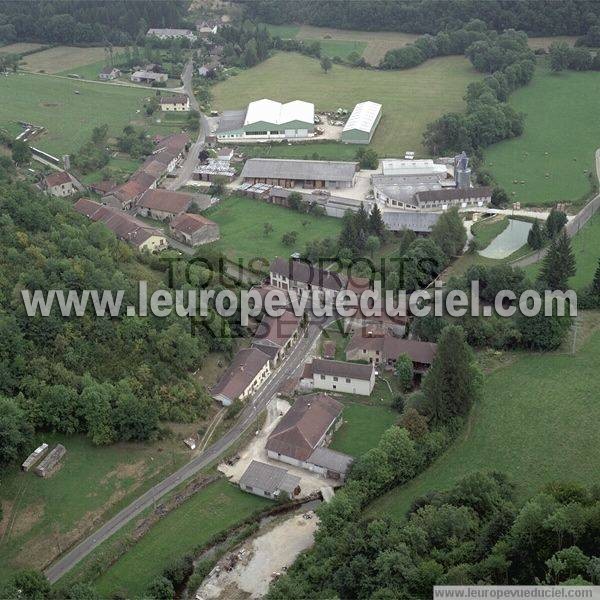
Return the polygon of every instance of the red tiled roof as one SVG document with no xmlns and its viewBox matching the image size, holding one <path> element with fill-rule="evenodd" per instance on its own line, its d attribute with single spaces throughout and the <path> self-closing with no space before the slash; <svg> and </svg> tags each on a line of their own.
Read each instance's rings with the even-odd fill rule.
<svg viewBox="0 0 600 600">
<path fill-rule="evenodd" d="M 170 226 L 171 228 L 187 234 L 191 234 L 200 230 L 207 226 L 216 225 L 214 222 L 200 215 L 185 213 L 175 217 L 171 222 Z"/>
<path fill-rule="evenodd" d="M 174 133 L 159 140 L 155 148 L 155 153 L 165 149 L 178 154 L 182 152 L 186 146 L 190 143 L 190 139 L 188 135 L 184 133 Z"/>
<path fill-rule="evenodd" d="M 139 207 L 167 212 L 173 214 L 179 214 L 186 211 L 194 198 L 189 194 L 161 189 L 149 189 L 143 194 L 138 203 Z"/>
<path fill-rule="evenodd" d="M 103 180 L 98 182 L 90 184 L 88 187 L 92 190 L 103 194 L 107 193 L 116 187 L 116 182 L 111 180 Z"/>
<path fill-rule="evenodd" d="M 279 347 L 284 346 L 287 341 L 292 337 L 297 330 L 300 324 L 299 318 L 295 316 L 293 312 L 289 311 L 285 311 L 280 317 L 274 317 L 265 315 L 256 331 L 254 338 L 255 342 L 269 343 Z"/>
<path fill-rule="evenodd" d="M 53 173 L 45 177 L 45 182 L 47 187 L 52 187 L 68 183 L 72 181 L 69 175 L 65 170 L 60 172 Z"/>
<path fill-rule="evenodd" d="M 284 416 L 269 437 L 266 444 L 266 449 L 302 461 L 307 460 L 324 436 L 341 413 L 343 408 L 342 404 L 326 394 L 311 394 L 297 398 L 292 406 Z"/>
<path fill-rule="evenodd" d="M 189 100 L 187 96 L 179 95 L 172 96 L 161 96 L 159 100 L 160 104 L 186 104 Z"/>
</svg>

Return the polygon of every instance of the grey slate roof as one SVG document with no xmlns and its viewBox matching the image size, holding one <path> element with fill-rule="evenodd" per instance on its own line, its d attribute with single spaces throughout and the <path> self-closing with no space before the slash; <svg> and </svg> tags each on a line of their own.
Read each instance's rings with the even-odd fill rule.
<svg viewBox="0 0 600 600">
<path fill-rule="evenodd" d="M 432 228 L 441 216 L 441 213 L 429 212 L 418 212 L 400 211 L 390 212 L 386 211 L 381 214 L 386 227 L 392 231 L 400 231 L 404 229 L 409 229 L 418 233 L 430 233 Z"/>
<path fill-rule="evenodd" d="M 216 131 L 217 134 L 231 131 L 232 130 L 238 130 L 243 128 L 246 114 L 246 110 L 238 110 L 236 111 L 223 111 L 223 112 Z"/>
<path fill-rule="evenodd" d="M 247 486 L 273 494 L 275 492 L 280 490 L 292 494 L 300 482 L 300 478 L 288 473 L 286 469 L 273 466 L 269 464 L 253 460 L 243 474 L 239 481 L 240 488 Z"/>
<path fill-rule="evenodd" d="M 334 376 L 345 377 L 369 381 L 374 368 L 373 364 L 363 364 L 340 361 L 321 359 L 314 358 L 312 365 L 313 374 L 320 374 Z"/>
<path fill-rule="evenodd" d="M 483 187 L 463 188 L 449 188 L 419 192 L 415 194 L 415 198 L 419 204 L 427 202 L 439 202 L 455 200 L 461 200 L 484 197 L 491 197 L 491 187 Z"/>
<path fill-rule="evenodd" d="M 346 284 L 346 277 L 342 274 L 335 272 L 321 269 L 311 263 L 297 260 L 285 259 L 277 256 L 270 264 L 270 271 L 274 273 L 294 281 L 336 291 L 343 289 Z"/>
<path fill-rule="evenodd" d="M 346 474 L 353 461 L 353 457 L 343 453 L 335 451 L 325 447 L 317 447 L 307 461 L 313 464 L 341 474 Z"/>
<path fill-rule="evenodd" d="M 273 159 L 255 158 L 247 160 L 241 174 L 243 178 L 260 178 L 306 180 L 341 181 L 351 181 L 356 173 L 358 162 L 301 160 L 289 159 Z"/>
</svg>

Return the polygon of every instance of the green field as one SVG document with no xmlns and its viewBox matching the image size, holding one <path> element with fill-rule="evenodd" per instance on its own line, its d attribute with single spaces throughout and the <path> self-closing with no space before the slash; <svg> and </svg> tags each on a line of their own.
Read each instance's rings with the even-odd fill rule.
<svg viewBox="0 0 600 600">
<path fill-rule="evenodd" d="M 256 511 L 269 505 L 269 501 L 241 491 L 223 479 L 221 479 L 191 497 L 178 508 L 156 523 L 144 537 L 138 542 L 94 583 L 102 597 L 110 597 L 117 591 L 125 592 L 127 598 L 142 595 L 154 578 L 160 575 L 164 569 L 174 561 L 210 540 L 214 535 L 235 525 Z"/>
<path fill-rule="evenodd" d="M 90 139 L 93 127 L 107 122 L 110 127 L 110 136 L 118 133 L 127 123 L 142 119 L 136 110 L 142 110 L 144 99 L 150 95 L 148 90 L 93 83 L 42 75 L 20 73 L 3 78 L 0 88 L 0 127 L 10 126 L 17 121 L 26 121 L 46 127 L 47 131 L 40 137 L 35 139 L 32 144 L 46 151 L 59 156 L 66 153 L 73 153 Z"/>
<path fill-rule="evenodd" d="M 107 516 L 144 491 L 152 482 L 181 465 L 189 455 L 180 443 L 167 441 L 153 445 L 120 443 L 107 447 L 95 447 L 85 438 L 78 436 L 63 436 L 37 433 L 31 444 L 32 449 L 44 440 L 50 445 L 60 442 L 68 449 L 62 466 L 50 479 L 42 479 L 32 472 L 24 473 L 15 468 L 3 475 L 0 487 L 0 501 L 3 507 L 4 517 L 0 525 L 0 582 L 19 568 L 44 568 L 50 560 L 100 524 Z"/>
<path fill-rule="evenodd" d="M 384 431 L 397 422 L 400 415 L 387 405 L 381 403 L 372 405 L 350 402 L 344 402 L 344 408 L 343 415 L 344 423 L 341 428 L 337 431 L 331 444 L 331 449 L 346 453 L 356 457 L 375 447 Z"/>
<path fill-rule="evenodd" d="M 262 23 L 273 37 L 279 37 L 283 39 L 291 39 L 296 37 L 300 29 L 299 25 L 278 25 L 268 24 Z"/>
<path fill-rule="evenodd" d="M 569 280 L 569 284 L 572 289 L 579 290 L 590 285 L 593 279 L 600 257 L 600 213 L 596 213 L 588 223 L 575 236 L 572 240 L 572 246 L 576 261 L 577 270 L 575 276 Z M 526 273 L 532 278 L 536 278 L 539 272 L 541 265 L 541 261 L 525 268 Z"/>
<path fill-rule="evenodd" d="M 403 71 L 381 71 L 358 69 L 336 65 L 325 75 L 318 61 L 295 53 L 280 52 L 257 66 L 216 85 L 213 89 L 215 109 L 242 109 L 251 101 L 266 97 L 280 101 L 300 99 L 314 103 L 317 111 L 334 110 L 340 107 L 353 108 L 356 103 L 367 99 L 381 103 L 383 107 L 382 119 L 373 139 L 373 146 L 381 155 L 398 156 L 408 149 L 423 153 L 422 134 L 427 124 L 446 112 L 463 110 L 465 87 L 479 77 L 466 58 L 455 56 L 430 60 L 416 68 Z"/>
<path fill-rule="evenodd" d="M 304 39 L 308 43 L 319 41 L 321 46 L 321 56 L 327 56 L 331 58 L 338 57 L 346 60 L 350 54 L 356 52 L 361 57 L 367 46 L 366 42 L 346 40 L 323 39 L 319 40 L 311 39 Z"/>
<path fill-rule="evenodd" d="M 510 106 L 526 115 L 524 132 L 522 136 L 495 145 L 485 152 L 487 166 L 513 199 L 525 205 L 554 204 L 559 201 L 578 201 L 591 190 L 587 172 L 594 170 L 594 152 L 600 145 L 600 124 L 597 99 L 600 94 L 600 73 L 566 71 L 556 74 L 540 64 L 530 85 L 519 89 L 510 96 Z"/>
<path fill-rule="evenodd" d="M 357 149 L 357 145 L 345 144 L 333 142 L 297 143 L 290 144 L 284 143 L 245 145 L 238 150 L 249 158 L 291 158 L 311 160 L 345 160 L 350 161 L 355 160 Z"/>
<path fill-rule="evenodd" d="M 223 251 L 231 260 L 242 258 L 246 260 L 257 257 L 263 257 L 269 260 L 277 256 L 287 256 L 296 251 L 304 251 L 307 242 L 318 240 L 328 237 L 337 238 L 341 227 L 341 220 L 329 217 L 317 217 L 296 212 L 286 208 L 247 198 L 234 197 L 222 200 L 220 204 L 203 213 L 209 218 L 219 224 L 221 239 L 211 246 Z M 295 230 L 298 234 L 298 241 L 291 247 L 286 246 L 281 242 L 282 234 Z M 273 227 L 273 232 L 267 236 L 264 235 L 263 224 L 269 222 Z"/>
<path fill-rule="evenodd" d="M 484 250 L 490 243 L 508 227 L 509 221 L 507 217 L 495 217 L 477 222 L 472 226 L 471 231 L 477 243 L 477 250 Z"/>
<path fill-rule="evenodd" d="M 464 431 L 452 447 L 426 471 L 408 484 L 393 490 L 375 502 L 368 510 L 368 514 L 390 514 L 396 517 L 402 517 L 414 499 L 430 491 L 448 488 L 461 477 L 476 470 L 498 470 L 508 474 L 515 484 L 518 497 L 522 500 L 545 484 L 553 480 L 575 481 L 587 485 L 600 483 L 598 465 L 600 458 L 597 424 L 600 418 L 598 356 L 600 352 L 599 313 L 586 313 L 581 336 L 583 342 L 575 356 L 564 353 L 540 354 L 518 354 L 506 357 L 506 364 L 486 376 L 483 400 L 475 407 Z"/>
</svg>

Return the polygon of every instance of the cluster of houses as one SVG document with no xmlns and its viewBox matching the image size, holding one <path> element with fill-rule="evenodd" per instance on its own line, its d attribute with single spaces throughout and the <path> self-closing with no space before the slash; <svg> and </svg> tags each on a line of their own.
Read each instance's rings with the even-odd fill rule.
<svg viewBox="0 0 600 600">
<path fill-rule="evenodd" d="M 416 379 L 420 377 L 431 365 L 436 355 L 437 345 L 403 338 L 406 330 L 406 318 L 393 319 L 383 315 L 365 316 L 357 305 L 355 313 L 344 318 L 345 330 L 352 336 L 345 350 L 345 360 L 335 360 L 335 345 L 324 343 L 325 358 L 314 358 L 306 363 L 301 378 L 294 386 L 300 393 L 266 440 L 265 449 L 267 461 L 252 461 L 238 483 L 243 490 L 266 497 L 277 498 L 283 493 L 293 497 L 301 493 L 301 476 L 288 470 L 292 466 L 334 481 L 343 482 L 352 462 L 352 457 L 329 449 L 327 445 L 342 422 L 342 404 L 332 395 L 342 393 L 370 396 L 373 391 L 378 372 L 393 369 L 399 356 L 405 354 L 411 358 Z M 259 390 L 300 337 L 303 321 L 287 309 L 280 317 L 263 316 L 250 347 L 240 350 L 211 391 L 213 398 L 226 406 L 237 400 L 247 400 Z M 370 288 L 366 280 L 351 278 L 297 261 L 278 258 L 271 262 L 269 283 L 260 287 L 261 294 L 274 289 L 284 290 L 289 298 L 303 290 L 334 296 L 344 290 L 354 290 L 358 294 Z M 280 466 L 272 462 L 285 463 Z"/>
<path fill-rule="evenodd" d="M 97 202 L 89 198 L 81 198 L 73 205 L 76 211 L 94 221 L 103 223 L 120 239 L 143 251 L 155 252 L 167 248 L 169 242 L 163 230 L 142 220 L 137 216 L 167 223 L 170 237 L 189 246 L 196 246 L 218 240 L 220 235 L 218 225 L 204 216 L 188 212 L 194 204 L 201 203 L 200 209 L 209 207 L 211 202 L 209 196 L 170 191 L 158 187 L 162 180 L 175 169 L 178 162 L 186 156 L 190 143 L 189 136 L 179 133 L 156 139 L 154 153 L 148 157 L 142 165 L 125 183 L 119 184 L 109 180 L 101 181 L 88 186 L 90 191 L 101 196 Z M 76 181 L 66 170 L 46 176 L 41 187 L 49 194 L 59 197 L 69 196 L 78 191 Z"/>
</svg>

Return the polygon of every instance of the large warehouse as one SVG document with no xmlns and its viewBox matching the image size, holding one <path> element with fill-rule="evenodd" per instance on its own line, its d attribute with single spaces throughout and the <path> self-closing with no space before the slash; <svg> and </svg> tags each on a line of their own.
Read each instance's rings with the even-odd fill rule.
<svg viewBox="0 0 600 600">
<path fill-rule="evenodd" d="M 371 101 L 366 101 L 357 104 L 351 114 L 342 131 L 342 142 L 346 143 L 363 144 L 369 144 L 381 118 L 382 105 Z"/>
<path fill-rule="evenodd" d="M 241 174 L 244 182 L 253 184 L 260 183 L 279 186 L 286 188 L 292 188 L 298 185 L 310 189 L 331 188 L 336 189 L 353 187 L 358 166 L 357 162 L 326 161 L 283 159 L 268 159 L 256 158 L 247 160 Z"/>
<path fill-rule="evenodd" d="M 224 111 L 216 133 L 218 141 L 230 141 L 242 138 L 263 139 L 299 139 L 311 137 L 314 133 L 314 104 L 298 100 L 283 104 L 269 99 L 262 99 L 250 103 L 245 111 Z"/>
</svg>

